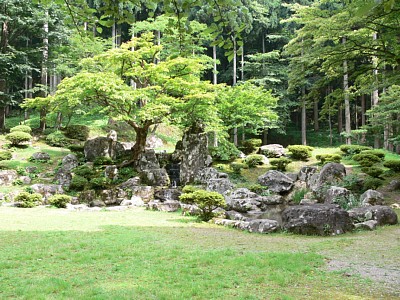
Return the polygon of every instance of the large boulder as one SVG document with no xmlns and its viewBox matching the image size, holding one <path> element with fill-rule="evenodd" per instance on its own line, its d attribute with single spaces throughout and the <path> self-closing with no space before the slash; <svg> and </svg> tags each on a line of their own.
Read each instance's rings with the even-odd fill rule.
<svg viewBox="0 0 400 300">
<path fill-rule="evenodd" d="M 62 159 L 62 163 L 61 165 L 64 170 L 69 171 L 70 171 L 78 166 L 79 164 L 78 158 L 73 154 L 68 154 Z"/>
<path fill-rule="evenodd" d="M 18 177 L 18 173 L 14 170 L 0 170 L 0 185 L 12 185 L 13 181 L 17 179 Z"/>
<path fill-rule="evenodd" d="M 87 140 L 84 145 L 84 151 L 85 157 L 87 161 L 94 161 L 98 157 L 109 157 L 113 159 L 120 158 L 125 152 L 124 146 L 116 140 L 116 136 L 113 134 L 109 134 L 109 137 L 97 137 L 93 139 Z"/>
<path fill-rule="evenodd" d="M 230 181 L 228 178 L 219 178 L 215 179 L 210 179 L 208 183 L 207 184 L 207 190 L 220 193 L 221 194 L 223 194 L 228 191 L 233 189 L 235 187 L 234 186 Z"/>
<path fill-rule="evenodd" d="M 167 172 L 165 168 L 159 168 L 157 169 L 146 169 L 140 172 L 140 177 L 142 182 L 150 186 L 169 186 L 170 184 L 170 180 Z"/>
<path fill-rule="evenodd" d="M 227 174 L 220 172 L 214 168 L 209 167 L 199 170 L 195 177 L 194 181 L 200 184 L 205 185 L 207 190 L 217 192 L 223 194 L 228 191 L 232 190 L 234 186 L 230 181 Z"/>
<path fill-rule="evenodd" d="M 72 170 L 79 165 L 79 163 L 77 157 L 73 154 L 67 154 L 62 160 L 61 166 L 57 171 L 55 175 L 55 181 L 57 182 L 64 187 L 68 187 L 70 185 L 72 178 Z"/>
<path fill-rule="evenodd" d="M 152 134 L 148 136 L 146 140 L 146 147 L 151 148 L 158 148 L 163 146 L 163 141 L 159 138 L 153 134 Z"/>
<path fill-rule="evenodd" d="M 147 203 L 147 207 L 150 209 L 155 210 L 169 212 L 174 212 L 181 208 L 180 202 L 178 201 L 173 200 L 163 201 L 165 202 L 158 200 L 154 200 Z"/>
<path fill-rule="evenodd" d="M 350 216 L 354 223 L 361 223 L 366 221 L 373 220 L 377 221 L 377 225 L 381 226 L 382 225 L 394 225 L 398 223 L 398 218 L 396 213 L 391 207 L 378 205 L 376 206 L 371 206 L 356 208 L 349 210 L 348 212 Z"/>
<path fill-rule="evenodd" d="M 42 195 L 44 198 L 46 204 L 47 199 L 52 196 L 56 194 L 62 194 L 65 192 L 64 191 L 61 185 L 51 184 L 34 184 L 30 186 L 32 187 L 31 188 L 34 193 L 38 193 Z"/>
<path fill-rule="evenodd" d="M 307 186 L 309 185 L 309 182 L 311 178 L 317 171 L 317 167 L 311 166 L 305 166 L 301 168 L 298 175 L 298 179 L 301 181 L 306 182 Z"/>
<path fill-rule="evenodd" d="M 280 229 L 279 223 L 275 220 L 265 219 L 256 219 L 258 220 L 253 220 L 249 221 L 248 228 L 249 232 L 264 233 L 271 233 L 276 231 Z"/>
<path fill-rule="evenodd" d="M 326 191 L 326 193 L 323 202 L 327 204 L 333 204 L 333 203 L 337 204 L 341 204 L 348 205 L 352 203 L 353 197 L 352 193 L 347 189 L 342 187 L 332 186 Z"/>
<path fill-rule="evenodd" d="M 183 193 L 179 190 L 174 188 L 162 188 L 155 191 L 154 196 L 155 199 L 163 201 L 174 200 L 178 201 L 179 200 L 179 196 Z"/>
<path fill-rule="evenodd" d="M 31 161 L 49 161 L 51 158 L 49 154 L 44 152 L 36 152 L 35 154 L 34 152 L 30 158 Z"/>
<path fill-rule="evenodd" d="M 370 189 L 366 191 L 360 196 L 360 201 L 362 204 L 362 206 L 381 205 L 384 203 L 384 199 L 383 195 L 379 192 L 375 190 Z"/>
<path fill-rule="evenodd" d="M 311 177 L 309 180 L 309 185 L 310 189 L 314 192 L 315 196 L 320 199 L 323 199 L 326 191 L 326 187 L 329 186 L 335 185 L 341 182 L 346 174 L 346 171 L 344 165 L 337 163 L 328 163 L 322 168 L 320 172 L 313 175 Z"/>
<path fill-rule="evenodd" d="M 281 194 L 289 192 L 292 188 L 294 184 L 294 181 L 283 173 L 275 170 L 272 170 L 265 173 L 265 174 L 258 177 L 258 181 L 261 185 L 266 186 L 267 186 L 270 191 Z"/>
<path fill-rule="evenodd" d="M 265 155 L 266 157 L 273 158 L 281 158 L 279 157 L 285 156 L 285 149 L 282 145 L 278 144 L 271 144 L 267 145 L 260 146 L 259 153 Z"/>
<path fill-rule="evenodd" d="M 227 209 L 236 211 L 244 213 L 250 211 L 260 211 L 259 207 L 261 204 L 261 197 L 255 193 L 245 188 L 240 188 L 233 191 L 229 192 L 225 195 L 225 199 L 227 204 Z"/>
<path fill-rule="evenodd" d="M 335 235 L 344 233 L 353 230 L 353 225 L 352 220 L 347 212 L 336 205 L 328 204 L 314 204 L 316 205 L 294 206 L 288 207 L 283 211 L 282 216 L 283 228 L 288 231 L 299 234 L 312 235 Z"/>
<path fill-rule="evenodd" d="M 145 149 L 147 150 L 140 154 L 137 164 L 138 169 L 141 170 L 156 169 L 160 169 L 160 165 L 155 152 L 154 149 Z"/>
<path fill-rule="evenodd" d="M 191 183 L 195 181 L 196 174 L 202 169 L 211 165 L 212 161 L 211 157 L 208 151 L 208 139 L 206 133 L 185 133 L 182 140 L 182 150 L 179 150 L 181 159 L 180 170 L 180 180 L 181 184 L 186 185 L 187 183 Z"/>
</svg>

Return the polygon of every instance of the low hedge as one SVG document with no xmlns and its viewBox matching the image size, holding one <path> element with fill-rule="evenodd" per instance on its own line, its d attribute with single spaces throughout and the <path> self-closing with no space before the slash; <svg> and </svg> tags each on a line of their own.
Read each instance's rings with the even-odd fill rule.
<svg viewBox="0 0 400 300">
<path fill-rule="evenodd" d="M 290 145 L 289 147 L 288 145 L 288 150 L 291 152 L 291 156 L 292 158 L 297 160 L 301 160 L 305 161 L 306 160 L 312 156 L 312 152 L 314 149 L 313 147 L 302 145 Z"/>
</svg>

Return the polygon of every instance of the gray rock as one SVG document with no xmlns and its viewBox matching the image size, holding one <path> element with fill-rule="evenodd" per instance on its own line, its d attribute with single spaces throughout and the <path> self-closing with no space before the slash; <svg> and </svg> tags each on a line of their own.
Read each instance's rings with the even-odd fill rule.
<svg viewBox="0 0 400 300">
<path fill-rule="evenodd" d="M 49 158 L 51 158 L 49 154 L 44 152 L 36 152 L 35 154 L 34 152 L 30 158 L 31 160 L 36 161 L 47 161 L 51 159 Z"/>
<path fill-rule="evenodd" d="M 45 204 L 47 204 L 47 199 L 52 196 L 56 194 L 62 194 L 65 192 L 64 191 L 61 185 L 51 184 L 34 184 L 32 185 L 31 186 L 31 190 L 32 189 L 34 193 L 38 193 L 42 195 L 43 196 L 45 200 Z"/>
<path fill-rule="evenodd" d="M 294 182 L 298 180 L 298 174 L 296 173 L 286 173 L 285 175 L 292 179 Z"/>
<path fill-rule="evenodd" d="M 282 145 L 278 144 L 271 144 L 267 145 L 260 146 L 259 153 L 265 155 L 266 157 L 273 158 L 281 158 L 279 157 L 285 156 L 285 149 Z"/>
<path fill-rule="evenodd" d="M 170 180 L 167 172 L 166 169 L 162 168 L 157 168 L 159 169 L 146 169 L 140 172 L 140 177 L 142 182 L 150 186 L 169 186 L 170 184 Z"/>
<path fill-rule="evenodd" d="M 11 185 L 12 185 L 13 181 L 17 179 L 19 175 L 18 174 L 15 170 L 0 170 L 0 185 L 6 185 L 4 186 Z"/>
<path fill-rule="evenodd" d="M 350 191 L 343 187 L 331 186 L 326 192 L 326 194 L 323 202 L 327 204 L 340 203 L 345 203 L 350 204 L 352 201 L 352 195 Z"/>
<path fill-rule="evenodd" d="M 388 225 L 394 225 L 398 223 L 398 218 L 396 213 L 391 207 L 378 205 L 376 206 L 371 206 L 356 208 L 349 210 L 348 212 L 350 216 L 354 223 L 359 223 L 371 220 L 377 221 L 377 226 Z"/>
<path fill-rule="evenodd" d="M 84 203 L 88 204 L 92 202 L 96 199 L 96 192 L 93 190 L 87 190 L 79 193 L 78 199 L 78 203 L 82 204 Z"/>
<path fill-rule="evenodd" d="M 118 169 L 116 165 L 109 165 L 105 167 L 104 173 L 105 177 L 110 179 L 113 180 L 118 178 Z"/>
<path fill-rule="evenodd" d="M 272 170 L 265 173 L 265 174 L 258 177 L 258 181 L 261 185 L 266 186 L 267 186 L 270 191 L 281 194 L 289 192 L 292 188 L 294 184 L 294 181 L 283 173 L 275 170 Z"/>
<path fill-rule="evenodd" d="M 154 199 L 154 188 L 150 186 L 134 186 L 131 188 L 132 196 L 137 196 L 139 197 L 146 203 Z"/>
<path fill-rule="evenodd" d="M 117 132 L 114 130 L 109 130 L 111 131 L 107 134 L 107 138 L 114 142 L 118 141 L 117 140 Z"/>
<path fill-rule="evenodd" d="M 181 203 L 182 213 L 184 215 L 192 215 L 190 216 L 199 215 L 201 212 L 201 210 L 195 205 Z"/>
<path fill-rule="evenodd" d="M 146 147 L 151 148 L 158 148 L 163 146 L 163 141 L 155 135 L 151 134 L 151 135 L 147 137 L 146 142 Z"/>
<path fill-rule="evenodd" d="M 140 185 L 140 177 L 134 177 L 127 180 L 127 181 L 119 185 L 118 188 L 123 189 L 128 189 L 132 190 L 135 186 L 136 187 Z"/>
<path fill-rule="evenodd" d="M 225 215 L 226 219 L 232 220 L 236 220 L 237 222 L 237 220 L 242 221 L 246 220 L 247 218 L 240 213 L 236 211 L 230 210 L 232 211 L 225 211 Z"/>
<path fill-rule="evenodd" d="M 306 205 L 292 206 L 285 209 L 282 214 L 283 228 L 288 231 L 299 234 L 314 235 L 335 235 L 344 233 L 352 230 L 353 226 L 352 221 L 347 212 L 336 205 L 328 204 L 316 204 L 314 205 Z"/>
<path fill-rule="evenodd" d="M 72 175 L 71 171 L 66 170 L 62 167 L 58 169 L 55 175 L 54 180 L 59 184 L 64 187 L 69 187 L 70 184 L 72 179 Z"/>
<path fill-rule="evenodd" d="M 197 133 L 193 134 L 189 133 L 185 133 L 182 140 L 182 150 L 180 150 L 181 161 L 180 170 L 180 180 L 181 184 L 186 185 L 187 183 L 191 183 L 195 181 L 195 177 L 198 172 L 204 168 L 210 166 L 212 162 L 211 156 L 209 155 L 208 148 L 208 139 L 206 133 Z"/>
<path fill-rule="evenodd" d="M 317 198 L 322 200 L 325 195 L 326 187 L 334 185 L 342 181 L 344 176 L 346 175 L 346 171 L 344 165 L 337 163 L 328 163 L 323 167 L 319 173 L 312 175 L 309 181 L 309 187 L 314 193 Z"/>
<path fill-rule="evenodd" d="M 298 179 L 301 181 L 306 182 L 307 186 L 309 185 L 309 181 L 313 175 L 317 172 L 317 167 L 311 166 L 305 166 L 301 168 L 298 175 Z"/>
<path fill-rule="evenodd" d="M 369 231 L 375 230 L 378 224 L 378 222 L 374 220 L 371 220 L 363 222 L 359 223 L 356 223 L 355 226 L 356 229 L 371 230 Z"/>
<path fill-rule="evenodd" d="M 225 199 L 227 204 L 227 209 L 232 210 L 244 213 L 253 210 L 260 210 L 259 207 L 261 204 L 261 197 L 255 193 L 252 192 L 245 188 L 241 188 L 230 192 L 225 195 Z"/>
<path fill-rule="evenodd" d="M 392 180 L 389 184 L 387 188 L 389 192 L 390 191 L 395 191 L 400 190 L 400 180 Z"/>
<path fill-rule="evenodd" d="M 62 168 L 66 171 L 72 171 L 72 169 L 76 168 L 79 164 L 78 160 L 76 156 L 77 155 L 71 154 L 67 154 L 62 160 Z"/>
<path fill-rule="evenodd" d="M 267 196 L 261 196 L 259 201 L 263 204 L 266 205 L 273 205 L 280 204 L 284 203 L 284 198 L 280 195 L 271 195 Z"/>
<path fill-rule="evenodd" d="M 248 228 L 249 232 L 264 233 L 271 233 L 276 231 L 280 229 L 279 223 L 278 222 L 274 220 L 264 219 L 259 219 L 255 220 L 249 221 Z"/>
<path fill-rule="evenodd" d="M 158 211 L 173 212 L 177 211 L 181 207 L 179 201 L 171 200 L 169 200 L 164 202 L 157 200 L 153 200 L 155 201 L 150 201 L 147 205 L 149 209 L 158 210 Z"/>
<path fill-rule="evenodd" d="M 30 184 L 32 180 L 31 179 L 29 176 L 20 176 L 19 179 L 21 180 L 24 185 L 26 185 Z"/>
<path fill-rule="evenodd" d="M 360 196 L 360 200 L 362 204 L 362 206 L 381 205 L 384 204 L 384 199 L 383 195 L 379 192 L 371 189 L 366 191 Z"/>
<path fill-rule="evenodd" d="M 122 206 L 134 206 L 141 207 L 145 206 L 145 204 L 141 198 L 137 196 L 132 196 L 132 198 L 131 199 L 127 199 L 123 200 L 120 204 Z"/>
<path fill-rule="evenodd" d="M 100 191 L 99 191 L 97 196 L 106 206 L 115 205 L 119 205 L 122 201 L 122 199 L 118 197 L 116 191 L 112 190 L 102 190 Z"/>
<path fill-rule="evenodd" d="M 232 190 L 234 187 L 234 186 L 230 181 L 228 178 L 218 178 L 216 179 L 210 179 L 207 183 L 207 187 L 206 189 L 210 191 L 217 192 L 221 194 L 223 194 L 228 191 Z"/>
<path fill-rule="evenodd" d="M 154 149 L 147 149 L 145 152 L 141 153 L 141 154 L 138 160 L 137 165 L 138 169 L 141 170 L 156 169 L 160 169 L 160 165 L 155 152 Z"/>
<path fill-rule="evenodd" d="M 36 166 L 28 166 L 30 167 L 26 167 L 25 170 L 27 173 L 32 174 L 37 173 L 38 169 Z"/>
<path fill-rule="evenodd" d="M 113 159 L 121 158 L 119 157 L 126 152 L 122 144 L 109 138 L 105 137 L 99 137 L 86 141 L 84 145 L 84 151 L 85 157 L 87 161 L 94 161 L 98 157 L 110 157 Z"/>
<path fill-rule="evenodd" d="M 163 188 L 155 191 L 154 196 L 155 199 L 163 201 L 174 200 L 178 201 L 179 200 L 179 196 L 183 193 L 180 190 L 172 188 Z"/>
<path fill-rule="evenodd" d="M 103 201 L 95 199 L 96 200 L 91 201 L 89 204 L 90 207 L 105 207 L 106 205 Z"/>
<path fill-rule="evenodd" d="M 302 199 L 299 204 L 302 205 L 312 205 L 317 203 L 319 202 L 315 199 L 310 199 L 304 198 L 306 199 Z"/>
</svg>

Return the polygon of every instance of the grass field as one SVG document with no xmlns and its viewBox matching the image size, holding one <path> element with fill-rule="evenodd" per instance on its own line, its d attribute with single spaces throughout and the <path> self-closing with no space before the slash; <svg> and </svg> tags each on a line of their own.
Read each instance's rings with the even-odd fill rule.
<svg viewBox="0 0 400 300">
<path fill-rule="evenodd" d="M 398 289 L 390 283 L 382 284 L 351 273 L 348 268 L 337 271 L 328 271 L 327 261 L 345 261 L 355 266 L 364 263 L 375 264 L 377 268 L 400 269 L 399 243 L 400 226 L 385 227 L 374 232 L 359 232 L 336 237 L 306 237 L 282 233 L 270 235 L 251 234 L 204 223 L 199 223 L 193 218 L 167 213 L 147 211 L 139 208 L 121 211 L 78 212 L 40 207 L 29 209 L 0 207 L 0 299 L 7 299 L 398 299 Z"/>
</svg>

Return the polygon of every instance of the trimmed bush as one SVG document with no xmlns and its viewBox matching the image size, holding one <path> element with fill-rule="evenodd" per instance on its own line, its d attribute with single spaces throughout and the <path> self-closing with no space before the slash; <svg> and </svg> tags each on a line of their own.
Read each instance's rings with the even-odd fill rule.
<svg viewBox="0 0 400 300">
<path fill-rule="evenodd" d="M 42 200 L 42 195 L 37 193 L 33 193 L 33 194 L 26 192 L 21 192 L 16 196 L 14 200 L 17 202 L 20 202 L 20 207 L 27 208 L 31 208 L 39 204 Z"/>
<path fill-rule="evenodd" d="M 388 168 L 392 170 L 392 171 L 399 172 L 400 170 L 400 160 L 388 160 L 386 161 L 385 161 L 383 165 Z"/>
<path fill-rule="evenodd" d="M 337 154 L 321 154 L 316 156 L 316 159 L 320 160 L 321 164 L 323 165 L 330 162 L 339 163 L 341 162 L 341 155 Z"/>
<path fill-rule="evenodd" d="M 118 174 L 120 178 L 121 177 L 128 179 L 133 177 L 138 176 L 138 172 L 132 167 L 123 167 L 118 170 Z"/>
<path fill-rule="evenodd" d="M 259 165 L 263 165 L 264 161 L 264 156 L 262 155 L 257 154 L 254 154 L 247 156 L 245 160 L 246 165 L 250 168 L 253 168 Z"/>
<path fill-rule="evenodd" d="M 94 165 L 99 166 L 106 165 L 110 165 L 114 163 L 112 159 L 110 157 L 100 156 L 98 157 L 96 157 L 94 161 L 93 160 Z"/>
<path fill-rule="evenodd" d="M 384 172 L 385 171 L 381 168 L 377 167 L 365 167 L 361 169 L 362 171 L 363 172 L 370 176 L 374 178 L 379 178 Z"/>
<path fill-rule="evenodd" d="M 85 177 L 83 178 L 89 179 L 95 176 L 96 174 L 95 170 L 92 169 L 86 165 L 81 165 L 83 166 L 79 166 L 73 169 L 73 173 L 78 176 Z"/>
<path fill-rule="evenodd" d="M 314 149 L 313 147 L 302 145 L 290 145 L 292 146 L 288 146 L 288 150 L 292 153 L 291 156 L 292 158 L 297 160 L 301 160 L 305 161 L 306 160 L 312 156 L 312 152 Z"/>
<path fill-rule="evenodd" d="M 88 126 L 82 125 L 70 125 L 64 130 L 65 136 L 72 139 L 76 139 L 80 141 L 85 141 L 88 139 L 90 131 L 90 129 Z"/>
<path fill-rule="evenodd" d="M 262 144 L 262 140 L 260 139 L 249 139 L 244 141 L 243 140 L 241 150 L 247 155 L 253 153 L 255 153 L 261 145 Z"/>
<path fill-rule="evenodd" d="M 72 144 L 68 146 L 68 148 L 71 152 L 78 153 L 83 153 L 84 151 L 84 145 L 76 144 Z"/>
<path fill-rule="evenodd" d="M 232 169 L 235 174 L 241 174 L 241 170 L 247 167 L 247 165 L 243 163 L 237 162 L 233 162 L 230 164 L 230 168 Z"/>
<path fill-rule="evenodd" d="M 367 146 L 355 145 L 342 145 L 339 147 L 342 152 L 346 155 L 351 156 L 355 154 L 359 154 L 361 151 L 372 150 L 372 148 Z"/>
<path fill-rule="evenodd" d="M 370 178 L 365 179 L 363 186 L 363 189 L 366 190 L 372 189 L 375 190 L 379 188 L 379 187 L 383 185 L 383 180 L 376 178 L 368 177 Z"/>
<path fill-rule="evenodd" d="M 77 175 L 74 175 L 72 179 L 69 188 L 70 190 L 79 191 L 80 191 L 84 190 L 87 185 L 88 185 L 89 181 L 85 177 Z"/>
<path fill-rule="evenodd" d="M 199 216 L 202 221 L 208 221 L 213 218 L 215 214 L 213 211 L 217 208 L 226 206 L 224 197 L 220 194 L 216 192 L 212 192 L 203 190 L 197 190 L 191 193 L 185 193 L 180 196 L 179 200 L 184 203 L 197 205 L 201 212 Z"/>
<path fill-rule="evenodd" d="M 56 194 L 58 195 L 56 195 L 51 196 L 48 200 L 49 204 L 58 208 L 66 208 L 67 203 L 70 203 L 71 201 L 71 197 L 67 195 Z"/>
<path fill-rule="evenodd" d="M 4 150 L 0 150 L 0 161 L 5 160 L 10 160 L 12 157 L 12 153 L 9 151 Z"/>
<path fill-rule="evenodd" d="M 196 186 L 191 185 L 187 185 L 183 187 L 182 192 L 186 194 L 188 193 L 192 193 L 196 191 L 202 189 Z"/>
<path fill-rule="evenodd" d="M 112 181 L 110 178 L 102 177 L 97 177 L 90 180 L 90 185 L 91 185 L 93 189 L 100 190 L 106 189 L 111 186 Z"/>
<path fill-rule="evenodd" d="M 209 150 L 210 154 L 215 161 L 231 161 L 238 157 L 240 155 L 240 151 L 238 150 L 234 144 L 222 138 L 219 142 L 218 147 L 210 147 Z"/>
<path fill-rule="evenodd" d="M 23 143 L 29 142 L 32 138 L 32 137 L 29 133 L 20 131 L 15 131 L 6 135 L 5 139 L 11 142 L 12 145 L 19 145 Z"/>
<path fill-rule="evenodd" d="M 363 167 L 368 167 L 372 166 L 377 163 L 381 162 L 381 159 L 377 156 L 373 154 L 364 153 L 360 153 L 353 156 L 352 159 L 356 161 Z"/>
<path fill-rule="evenodd" d="M 291 163 L 291 160 L 285 157 L 281 157 L 282 158 L 271 159 L 270 162 L 270 164 L 274 167 L 272 168 L 280 171 L 286 171 L 287 166 Z"/>
<path fill-rule="evenodd" d="M 60 147 L 68 147 L 71 143 L 69 139 L 60 131 L 56 131 L 46 136 L 46 143 L 51 146 Z"/>
<path fill-rule="evenodd" d="M 385 157 L 385 152 L 381 150 L 374 149 L 372 150 L 364 150 L 359 153 L 362 154 L 370 154 L 374 155 L 378 157 L 383 161 Z"/>
<path fill-rule="evenodd" d="M 27 125 L 20 125 L 16 126 L 10 129 L 10 132 L 22 132 L 29 133 L 29 135 L 32 131 L 31 127 Z"/>
</svg>

